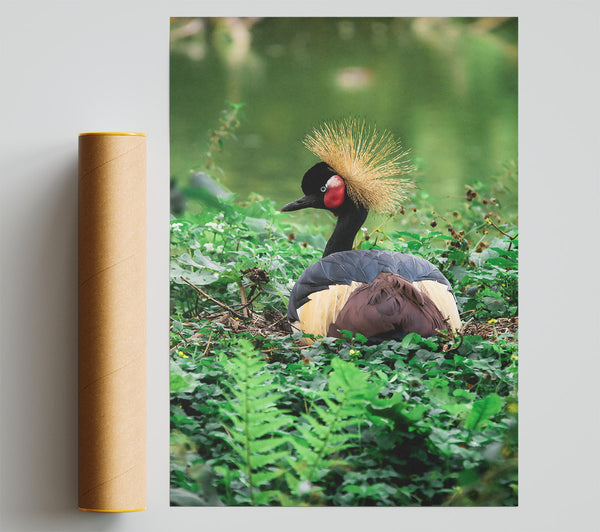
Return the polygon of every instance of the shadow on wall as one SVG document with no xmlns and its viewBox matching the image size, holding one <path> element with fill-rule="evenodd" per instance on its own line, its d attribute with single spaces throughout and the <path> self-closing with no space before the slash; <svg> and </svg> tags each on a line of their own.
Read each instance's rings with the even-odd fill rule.
<svg viewBox="0 0 600 532">
<path fill-rule="evenodd" d="M 0 391 L 3 426 L 1 434 L 3 488 L 12 487 L 4 490 L 0 499 L 3 530 L 22 529 L 24 522 L 33 530 L 61 529 L 58 523 L 76 519 L 77 487 L 77 137 L 72 143 L 49 147 L 38 153 L 31 149 L 3 163 L 10 174 L 21 177 L 21 183 L 14 183 L 14 191 L 23 195 L 23 176 L 30 176 L 33 189 L 24 197 L 8 197 L 3 226 L 8 244 L 5 249 L 20 251 L 2 258 L 6 266 L 3 299 L 11 302 L 13 307 L 7 310 L 6 320 L 9 324 L 3 351 Z M 11 283 L 11 272 L 18 272 L 24 283 Z"/>
</svg>

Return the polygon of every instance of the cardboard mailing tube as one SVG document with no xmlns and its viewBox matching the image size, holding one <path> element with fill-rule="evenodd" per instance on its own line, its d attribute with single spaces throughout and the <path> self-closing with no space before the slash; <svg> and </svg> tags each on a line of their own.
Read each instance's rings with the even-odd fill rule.
<svg viewBox="0 0 600 532">
<path fill-rule="evenodd" d="M 146 135 L 139 133 L 84 133 L 79 136 L 79 245 L 78 312 L 79 328 L 78 391 L 79 395 L 78 414 L 79 458 L 78 477 L 78 505 L 80 510 L 100 512 L 122 512 L 144 510 L 146 505 L 146 181 Z"/>
</svg>

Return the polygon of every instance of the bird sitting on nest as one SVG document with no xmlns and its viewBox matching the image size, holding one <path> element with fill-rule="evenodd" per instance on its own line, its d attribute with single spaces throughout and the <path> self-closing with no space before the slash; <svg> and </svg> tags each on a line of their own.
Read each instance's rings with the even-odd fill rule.
<svg viewBox="0 0 600 532">
<path fill-rule="evenodd" d="M 361 334 L 374 343 L 387 339 L 400 339 L 412 331 L 428 338 L 443 329 L 460 329 L 461 323 L 451 285 L 439 269 L 423 258 L 398 252 L 374 250 L 352 250 L 354 239 L 370 211 L 389 212 L 397 208 L 414 185 L 407 176 L 412 169 L 399 142 L 387 130 L 381 133 L 354 118 L 337 123 L 326 123 L 306 137 L 304 145 L 321 160 L 306 172 L 302 181 L 303 197 L 284 206 L 281 211 L 293 211 L 310 207 L 331 211 L 337 218 L 337 223 L 324 251 L 323 258 L 309 266 L 298 279 L 290 295 L 287 314 L 293 328 L 308 334 L 342 338 L 341 330 Z"/>
</svg>

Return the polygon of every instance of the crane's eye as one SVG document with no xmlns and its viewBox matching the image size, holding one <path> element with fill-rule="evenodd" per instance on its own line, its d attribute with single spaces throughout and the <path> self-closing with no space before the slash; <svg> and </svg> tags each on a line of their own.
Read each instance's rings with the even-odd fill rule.
<svg viewBox="0 0 600 532">
<path fill-rule="evenodd" d="M 321 187 L 320 190 L 323 194 L 324 193 L 327 191 L 327 187 L 325 185 Z"/>
</svg>

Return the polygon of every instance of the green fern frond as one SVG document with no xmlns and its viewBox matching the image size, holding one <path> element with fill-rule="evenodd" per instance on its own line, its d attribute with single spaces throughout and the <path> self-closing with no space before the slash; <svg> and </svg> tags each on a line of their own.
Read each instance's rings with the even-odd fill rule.
<svg viewBox="0 0 600 532">
<path fill-rule="evenodd" d="M 224 383 L 230 392 L 230 399 L 222 408 L 222 412 L 230 421 L 228 428 L 229 436 L 226 440 L 235 452 L 238 459 L 236 464 L 244 474 L 249 491 L 250 504 L 266 504 L 277 497 L 277 491 L 265 489 L 271 482 L 284 473 L 283 460 L 290 452 L 281 449 L 289 442 L 283 428 L 290 423 L 291 418 L 275 404 L 282 396 L 277 390 L 277 386 L 270 382 L 272 377 L 266 369 L 266 364 L 260 352 L 256 351 L 250 342 L 244 339 L 239 339 L 236 345 L 235 353 L 228 365 L 231 381 Z"/>
<path fill-rule="evenodd" d="M 299 435 L 291 439 L 301 461 L 291 461 L 290 464 L 300 479 L 312 482 L 317 481 L 333 467 L 339 467 L 345 463 L 335 457 L 343 450 L 356 446 L 361 434 L 352 428 L 359 426 L 364 419 L 370 416 L 368 409 L 377 396 L 381 387 L 368 381 L 369 377 L 353 364 L 334 358 L 331 363 L 333 370 L 330 375 L 327 389 L 319 393 L 317 397 L 325 406 L 314 403 L 311 407 L 312 414 L 303 414 L 304 423 L 297 427 Z M 292 491 L 297 491 L 299 483 L 287 481 Z"/>
</svg>

